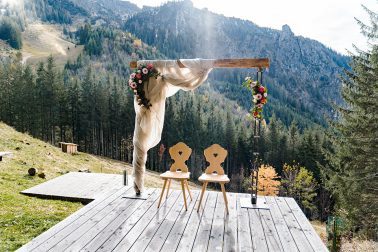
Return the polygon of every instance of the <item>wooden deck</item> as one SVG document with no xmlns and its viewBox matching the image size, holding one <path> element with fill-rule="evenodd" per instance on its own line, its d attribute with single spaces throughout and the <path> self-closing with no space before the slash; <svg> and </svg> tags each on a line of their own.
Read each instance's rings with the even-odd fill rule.
<svg viewBox="0 0 378 252">
<path fill-rule="evenodd" d="M 26 195 L 44 198 L 64 200 L 75 201 L 86 203 L 88 203 L 101 196 L 107 194 L 114 192 L 124 187 L 123 182 L 123 175 L 112 174 L 96 173 L 74 172 L 71 172 L 47 181 L 43 183 L 23 191 L 21 193 Z"/>
<path fill-rule="evenodd" d="M 158 210 L 157 203 L 161 189 L 148 189 L 148 200 L 140 200 L 125 198 L 123 196 L 134 195 L 132 187 L 123 187 L 114 193 L 95 200 L 17 250 L 20 251 L 137 251 L 235 251 L 301 251 L 310 252 L 328 251 L 297 204 L 292 198 L 270 197 L 265 197 L 271 210 L 261 210 L 240 208 L 239 198 L 250 196 L 245 194 L 228 193 L 230 215 L 225 214 L 223 197 L 221 193 L 208 191 L 204 197 L 202 209 L 198 214 L 196 210 L 199 198 L 199 191 L 193 190 L 193 202 L 188 197 L 188 211 L 184 210 L 182 192 L 174 189 Z"/>
</svg>

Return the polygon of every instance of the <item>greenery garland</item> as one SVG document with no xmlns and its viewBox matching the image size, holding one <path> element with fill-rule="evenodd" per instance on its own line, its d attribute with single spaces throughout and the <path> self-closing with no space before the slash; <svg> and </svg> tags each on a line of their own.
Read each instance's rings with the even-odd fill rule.
<svg viewBox="0 0 378 252">
<path fill-rule="evenodd" d="M 149 78 L 154 77 L 156 78 L 162 75 L 157 71 L 152 64 L 148 64 L 146 65 L 142 64 L 137 67 L 137 69 L 130 75 L 129 82 L 129 86 L 133 91 L 138 103 L 138 105 L 146 107 L 148 110 L 152 105 L 149 99 L 146 98 L 144 89 L 144 85 L 148 83 L 149 79 Z"/>
<path fill-rule="evenodd" d="M 253 96 L 253 100 L 254 106 L 251 110 L 251 113 L 254 118 L 258 119 L 262 119 L 263 117 L 262 113 L 263 111 L 263 107 L 267 102 L 268 101 L 267 94 L 267 88 L 263 86 L 257 81 L 253 81 L 251 77 L 246 77 L 245 80 L 242 85 L 248 89 L 251 90 Z"/>
</svg>

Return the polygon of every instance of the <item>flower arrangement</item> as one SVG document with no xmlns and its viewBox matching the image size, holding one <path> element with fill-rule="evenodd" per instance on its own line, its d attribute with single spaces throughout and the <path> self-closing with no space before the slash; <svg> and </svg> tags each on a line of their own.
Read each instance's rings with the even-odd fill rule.
<svg viewBox="0 0 378 252">
<path fill-rule="evenodd" d="M 144 90 L 144 85 L 148 82 L 150 77 L 154 77 L 156 78 L 161 75 L 154 67 L 151 63 L 146 65 L 143 64 L 138 66 L 136 70 L 130 75 L 129 81 L 129 85 L 130 87 L 133 91 L 138 103 L 138 105 L 146 107 L 148 109 L 152 106 L 149 100 L 146 98 Z"/>
<path fill-rule="evenodd" d="M 252 91 L 254 107 L 251 110 L 252 116 L 257 119 L 262 119 L 263 117 L 262 115 L 263 107 L 267 102 L 267 88 L 263 86 L 257 81 L 253 81 L 250 77 L 246 77 L 244 83 L 243 81 L 243 86 L 247 88 Z"/>
</svg>

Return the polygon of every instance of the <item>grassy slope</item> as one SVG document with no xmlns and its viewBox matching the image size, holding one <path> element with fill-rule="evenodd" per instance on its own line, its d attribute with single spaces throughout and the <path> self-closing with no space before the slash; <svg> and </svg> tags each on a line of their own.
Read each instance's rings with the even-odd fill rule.
<svg viewBox="0 0 378 252">
<path fill-rule="evenodd" d="M 131 174 L 131 166 L 122 162 L 112 160 L 98 157 L 82 153 L 78 155 L 71 155 L 61 152 L 60 149 L 33 138 L 25 134 L 19 133 L 12 128 L 0 122 L 0 151 L 12 151 L 13 157 L 4 157 L 0 165 L 0 251 L 14 250 L 65 218 L 83 206 L 81 203 L 75 203 L 64 201 L 39 199 L 22 195 L 18 192 L 44 182 L 45 180 L 38 177 L 31 177 L 27 175 L 27 171 L 30 167 L 34 167 L 46 174 L 48 180 L 60 175 L 68 171 L 77 171 L 80 169 L 89 169 L 93 172 L 116 173 L 121 173 L 125 166 Z M 162 182 L 157 173 L 147 172 L 146 177 L 146 186 L 155 187 L 162 187 Z M 179 185 L 176 183 L 172 183 L 172 187 L 178 189 Z"/>
<path fill-rule="evenodd" d="M 62 30 L 60 26 L 50 24 L 38 23 L 33 23 L 28 25 L 26 30 L 23 34 L 23 46 L 22 51 L 23 57 L 23 61 L 29 63 L 34 64 L 44 60 L 46 58 L 51 55 L 53 55 L 56 63 L 59 66 L 63 66 L 69 60 L 74 61 L 77 57 L 83 50 L 83 46 L 76 46 L 72 43 L 63 39 L 62 38 Z"/>
<path fill-rule="evenodd" d="M 23 57 L 21 62 L 35 65 L 44 60 L 51 55 L 54 57 L 56 65 L 62 69 L 68 60 L 72 62 L 76 60 L 79 54 L 82 53 L 84 47 L 81 45 L 76 45 L 63 38 L 62 27 L 58 25 L 34 22 L 28 25 L 26 29 L 22 34 L 23 47 L 20 51 Z M 11 55 L 14 55 L 19 51 L 12 48 L 6 43 L 0 39 L 0 57 L 7 57 Z"/>
</svg>

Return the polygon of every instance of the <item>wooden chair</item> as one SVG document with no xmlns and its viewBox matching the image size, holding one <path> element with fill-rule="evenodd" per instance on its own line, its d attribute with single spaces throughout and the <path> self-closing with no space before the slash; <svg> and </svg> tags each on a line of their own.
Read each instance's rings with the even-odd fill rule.
<svg viewBox="0 0 378 252">
<path fill-rule="evenodd" d="M 167 191 L 166 198 L 168 198 L 169 191 L 171 180 L 180 180 L 181 184 L 184 200 L 185 207 L 187 211 L 187 204 L 186 200 L 185 187 L 186 187 L 192 201 L 192 196 L 189 188 L 188 181 L 190 177 L 190 173 L 188 168 L 185 163 L 189 158 L 193 150 L 184 143 L 180 142 L 170 148 L 169 151 L 171 157 L 174 161 L 169 170 L 159 176 L 164 180 L 164 184 L 162 190 L 158 205 L 158 209 L 159 208 L 163 197 L 166 186 L 167 186 Z"/>
<path fill-rule="evenodd" d="M 227 156 L 227 151 L 218 144 L 214 144 L 206 149 L 205 148 L 204 154 L 207 161 L 210 165 L 206 168 L 205 172 L 199 177 L 199 181 L 203 182 L 202 190 L 198 207 L 197 211 L 199 211 L 204 194 L 207 186 L 209 182 L 216 183 L 220 184 L 224 199 L 226 210 L 228 215 L 228 203 L 227 196 L 225 190 L 224 184 L 229 182 L 230 180 L 227 175 L 224 174 L 224 170 L 221 165 L 225 160 Z"/>
</svg>

